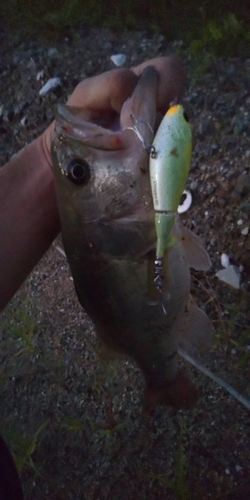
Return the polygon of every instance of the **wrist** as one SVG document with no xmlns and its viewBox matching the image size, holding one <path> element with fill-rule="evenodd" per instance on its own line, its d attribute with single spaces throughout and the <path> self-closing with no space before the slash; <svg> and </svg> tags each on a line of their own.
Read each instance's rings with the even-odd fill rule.
<svg viewBox="0 0 250 500">
<path fill-rule="evenodd" d="M 0 301 L 0 310 L 4 307 L 49 247 L 60 230 L 60 226 L 55 193 L 54 179 L 47 145 L 44 137 L 39 137 L 19 151 L 7 164 L 0 169 L 0 228 L 1 234 L 0 257 L 0 274 L 1 278 Z"/>
</svg>

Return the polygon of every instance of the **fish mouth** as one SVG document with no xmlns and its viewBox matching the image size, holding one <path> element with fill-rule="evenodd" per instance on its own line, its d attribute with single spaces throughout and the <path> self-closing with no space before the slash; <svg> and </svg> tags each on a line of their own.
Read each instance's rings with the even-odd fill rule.
<svg viewBox="0 0 250 500">
<path fill-rule="evenodd" d="M 58 136 L 62 135 L 82 142 L 97 149 L 106 150 L 106 151 L 111 150 L 124 149 L 123 141 L 119 137 L 121 131 L 115 132 L 111 129 L 104 127 L 93 121 L 88 121 L 84 119 L 84 112 L 81 108 L 71 107 L 61 104 L 57 105 L 56 125 L 55 132 Z"/>
<path fill-rule="evenodd" d="M 158 74 L 155 68 L 149 66 L 144 69 L 132 94 L 123 104 L 120 115 L 114 111 L 104 112 L 97 112 L 92 114 L 86 109 L 59 104 L 57 108 L 56 125 L 55 133 L 59 135 L 63 135 L 69 138 L 73 138 L 97 149 L 106 150 L 112 150 L 125 149 L 129 141 L 128 137 L 132 134 L 138 138 L 144 150 L 151 145 L 153 140 L 157 115 L 157 124 L 159 118 L 156 112 Z"/>
</svg>

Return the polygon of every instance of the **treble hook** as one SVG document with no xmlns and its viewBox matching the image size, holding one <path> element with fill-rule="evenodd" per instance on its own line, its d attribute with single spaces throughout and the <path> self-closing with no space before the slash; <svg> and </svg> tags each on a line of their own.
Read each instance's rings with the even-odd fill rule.
<svg viewBox="0 0 250 500">
<path fill-rule="evenodd" d="M 161 258 L 157 258 L 154 262 L 154 286 L 155 284 L 157 290 L 161 297 L 160 301 L 159 301 L 162 307 L 162 309 L 165 315 L 167 315 L 167 311 L 164 304 L 162 293 L 162 288 L 163 286 L 161 274 L 162 268 L 162 263 L 163 263 Z M 168 293 L 166 299 L 164 300 L 168 300 L 170 296 Z"/>
<path fill-rule="evenodd" d="M 138 120 L 132 112 L 130 116 L 133 123 L 133 127 L 127 127 L 122 130 L 130 130 L 134 131 L 137 136 L 142 144 L 143 147 L 146 151 L 152 158 L 156 158 L 156 152 L 155 147 L 151 144 L 148 143 L 143 137 L 140 131 L 139 126 L 141 124 L 146 125 L 152 134 L 154 133 L 152 128 L 150 124 L 147 122 L 142 121 L 144 120 Z"/>
</svg>

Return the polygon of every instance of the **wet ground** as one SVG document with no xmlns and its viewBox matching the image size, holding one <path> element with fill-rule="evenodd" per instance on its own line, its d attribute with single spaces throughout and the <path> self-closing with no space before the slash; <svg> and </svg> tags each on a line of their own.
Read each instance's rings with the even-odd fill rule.
<svg viewBox="0 0 250 500">
<path fill-rule="evenodd" d="M 200 398 L 196 409 L 176 414 L 169 408 L 158 408 L 152 417 L 142 415 L 143 379 L 135 365 L 128 360 L 104 361 L 100 356 L 93 326 L 77 301 L 67 263 L 56 247 L 58 241 L 48 252 L 1 316 L 0 333 L 2 342 L 0 373 L 0 429 L 16 458 L 27 499 L 89 500 L 124 499 L 248 499 L 250 495 L 249 412 L 245 406 L 214 382 L 184 362 L 200 390 Z M 182 220 L 202 237 L 212 259 L 212 269 L 207 274 L 193 273 L 192 296 L 206 311 L 212 320 L 216 331 L 214 345 L 199 360 L 212 372 L 220 376 L 244 396 L 249 398 L 250 352 L 250 200 L 250 61 L 240 58 L 212 60 L 204 70 L 200 61 L 190 61 L 188 48 L 180 42 L 168 43 L 163 36 L 144 32 L 133 33 L 84 28 L 59 40 L 40 41 L 24 38 L 20 32 L 15 35 L 1 34 L 0 126 L 1 132 L 0 156 L 2 165 L 14 152 L 40 133 L 53 118 L 56 101 L 64 102 L 79 80 L 114 67 L 110 59 L 111 54 L 126 54 L 125 66 L 134 65 L 148 58 L 178 52 L 190 75 L 184 101 L 192 123 L 195 140 L 192 164 L 187 186 L 193 194 L 193 205 Z M 221 270 L 221 253 L 226 253 L 240 275 L 240 287 L 236 289 L 218 280 L 214 275 Z M 41 98 L 39 91 L 50 77 L 60 77 L 61 85 Z"/>
</svg>

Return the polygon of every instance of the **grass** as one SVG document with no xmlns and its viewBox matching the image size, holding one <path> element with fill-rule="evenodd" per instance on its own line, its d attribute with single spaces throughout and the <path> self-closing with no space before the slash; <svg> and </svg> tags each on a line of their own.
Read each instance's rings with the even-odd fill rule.
<svg viewBox="0 0 250 500">
<path fill-rule="evenodd" d="M 14 380 L 21 380 L 25 383 L 43 371 L 42 366 L 37 366 L 37 361 L 40 351 L 38 340 L 39 336 L 39 329 L 36 316 L 36 305 L 35 301 L 28 298 L 29 290 L 28 281 L 22 290 L 24 300 L 20 306 L 17 301 L 13 300 L 11 305 L 14 307 L 7 307 L 5 311 L 1 314 L 1 329 L 0 333 L 4 339 L 0 342 L 1 346 L 1 354 L 5 360 L 1 363 L 0 382 L 0 394 L 5 391 L 9 381 Z M 33 455 L 39 446 L 44 429 L 47 425 L 48 421 L 41 423 L 33 434 L 28 430 L 21 430 L 18 423 L 11 422 L 9 418 L 0 420 L 0 432 L 8 443 L 13 454 L 16 465 L 19 472 L 32 468 L 37 474 L 39 471 L 33 460 Z M 48 355 L 48 359 L 42 361 L 50 363 L 51 359 Z M 49 370 L 54 370 L 53 364 Z"/>
<path fill-rule="evenodd" d="M 184 451 L 185 423 L 181 418 L 175 417 L 175 424 L 177 431 L 177 441 L 174 458 L 173 477 L 169 479 L 169 471 L 166 471 L 166 475 L 160 475 L 156 473 L 151 473 L 148 479 L 150 479 L 161 485 L 165 485 L 175 496 L 176 500 L 190 500 L 192 497 L 191 493 L 187 484 L 186 478 L 189 466 L 187 457 Z"/>
<path fill-rule="evenodd" d="M 177 500 L 188 500 L 192 498 L 192 496 L 188 486 L 186 482 L 186 477 L 188 465 L 188 461 L 186 456 L 184 452 L 184 445 L 185 425 L 183 420 L 179 419 L 176 421 L 178 428 L 178 440 L 175 457 L 175 472 L 174 477 L 169 483 L 169 488 L 175 493 Z"/>
<path fill-rule="evenodd" d="M 37 305 L 34 299 L 28 298 L 29 287 L 28 282 L 22 291 L 24 299 L 21 304 L 14 298 L 1 317 L 1 332 L 2 336 L 1 347 L 1 353 L 5 361 L 1 363 L 0 378 L 0 391 L 3 391 L 3 396 L 10 379 L 20 379 L 24 385 L 28 384 L 26 376 L 31 380 L 38 375 L 44 375 L 43 367 L 47 365 L 47 371 L 53 372 L 53 380 L 56 381 L 56 375 L 53 357 L 46 347 L 48 340 L 47 336 L 43 332 L 42 341 L 46 345 L 41 346 L 39 342 L 41 331 L 37 323 Z M 117 361 L 107 362 L 92 341 L 87 338 L 86 342 L 95 359 L 98 369 L 94 370 L 89 382 L 96 399 L 105 401 L 105 418 L 103 423 L 93 420 L 79 419 L 62 415 L 57 424 L 59 428 L 69 433 L 73 431 L 80 433 L 90 428 L 92 434 L 97 433 L 99 437 L 105 439 L 110 447 L 116 435 L 130 424 L 130 420 L 116 421 L 113 411 L 113 398 L 112 387 L 117 371 Z M 12 421 L 6 418 L 0 421 L 0 432 L 8 443 L 13 454 L 18 471 L 22 472 L 32 468 L 36 473 L 40 473 L 33 460 L 33 456 L 39 447 L 43 433 L 49 421 L 43 422 L 32 435 L 28 430 L 20 430 L 18 420 Z M 60 364 L 60 373 L 57 381 L 58 385 L 63 384 L 66 375 Z M 105 379 L 105 388 L 102 384 Z M 41 364 L 37 363 L 38 358 Z"/>
<path fill-rule="evenodd" d="M 39 473 L 39 468 L 35 464 L 33 460 L 33 455 L 40 443 L 42 438 L 42 432 L 48 423 L 47 421 L 41 424 L 34 433 L 33 435 L 29 434 L 26 432 L 22 433 L 16 426 L 9 424 L 8 425 L 1 423 L 0 426 L 0 432 L 3 436 L 6 441 L 9 445 L 13 454 L 15 462 L 17 469 L 20 473 L 26 469 L 31 468 L 37 473 Z"/>
<path fill-rule="evenodd" d="M 48 0 L 2 0 L 0 6 L 0 14 L 8 26 L 14 30 L 18 28 L 34 36 L 56 36 L 69 30 L 74 37 L 74 28 L 80 24 L 91 26 L 105 26 L 118 30 L 130 29 L 135 30 L 145 29 L 150 31 L 163 33 L 167 39 L 183 39 L 190 45 L 190 57 L 199 59 L 199 71 L 204 71 L 211 62 L 213 57 L 219 55 L 242 55 L 248 57 L 250 45 L 250 38 L 247 13 L 247 4 L 246 0 L 240 3 L 233 0 L 215 1 L 202 0 L 197 9 L 197 0 L 191 0 L 186 4 L 179 0 L 168 2 L 164 0 L 159 0 L 153 3 L 148 0 L 134 2 L 133 0 L 121 1 L 110 4 L 109 0 L 84 0 L 67 0 L 62 1 L 56 0 L 52 3 Z"/>
<path fill-rule="evenodd" d="M 228 12 L 223 15 L 222 19 L 206 19 L 205 13 L 203 16 L 203 21 L 199 27 L 195 31 L 195 32 L 189 35 L 190 47 L 190 58 L 194 57 L 200 54 L 201 52 L 207 56 L 207 64 L 211 61 L 209 61 L 214 55 L 223 56 L 229 56 L 234 53 L 248 57 L 247 56 L 250 40 L 250 33 L 245 27 L 242 21 L 232 12 Z"/>
<path fill-rule="evenodd" d="M 14 356 L 18 357 L 25 353 L 30 356 L 33 355 L 38 343 L 38 335 L 37 320 L 35 316 L 36 305 L 34 300 L 31 305 L 28 298 L 29 292 L 28 285 L 24 289 L 24 301 L 22 305 L 16 305 L 14 316 L 12 312 L 8 307 L 1 316 L 1 327 L 4 339 L 1 343 L 2 347 L 7 345 L 14 346 L 15 350 Z"/>
<path fill-rule="evenodd" d="M 101 405 L 103 411 L 97 415 L 94 411 L 86 411 L 87 415 L 80 416 L 78 412 L 74 413 L 74 406 L 67 414 L 60 410 L 57 418 L 51 417 L 45 421 L 37 423 L 37 416 L 33 422 L 32 411 L 28 413 L 30 421 L 26 422 L 25 426 L 12 414 L 11 418 L 2 420 L 0 430 L 13 452 L 18 470 L 23 473 L 34 471 L 36 475 L 43 475 L 44 464 L 39 462 L 43 457 L 44 443 L 47 435 L 66 435 L 69 442 L 73 439 L 80 442 L 87 436 L 87 440 L 95 440 L 102 443 L 106 453 L 113 455 L 116 449 L 126 449 L 126 436 L 133 436 L 137 450 L 137 430 L 134 426 L 132 419 L 122 415 L 117 416 L 114 412 L 114 397 L 120 390 L 115 386 L 119 373 L 119 362 L 113 362 L 107 363 L 100 354 L 95 342 L 86 337 L 87 350 L 93 354 L 93 363 L 94 367 L 85 384 L 90 387 L 93 400 L 88 403 L 90 407 Z M 28 286 L 20 306 L 20 298 L 12 303 L 12 307 L 6 309 L 2 316 L 4 320 L 1 324 L 4 338 L 3 353 L 7 357 L 2 370 L 2 378 L 3 400 L 6 395 L 4 391 L 12 377 L 15 377 L 15 365 L 21 374 L 26 371 L 31 377 L 35 377 L 40 369 L 38 365 L 35 376 L 29 373 L 37 359 L 41 359 L 50 369 L 50 380 L 57 384 L 58 390 L 67 382 L 67 370 L 62 360 L 60 377 L 56 380 L 53 363 L 53 356 L 50 352 L 51 346 L 45 333 L 42 337 L 43 344 L 40 342 L 42 323 L 37 323 L 38 306 L 32 297 L 28 297 Z M 244 347 L 250 329 L 241 328 L 241 334 L 233 337 L 232 332 L 239 322 L 239 316 L 247 312 L 246 301 L 242 299 L 242 311 L 228 300 L 222 305 L 221 301 L 215 290 L 213 281 L 202 273 L 194 275 L 197 291 L 205 308 L 214 319 L 215 324 L 220 326 L 220 333 L 217 339 L 219 349 L 223 343 L 227 346 L 236 346 L 240 353 L 238 369 L 245 369 L 249 358 L 249 353 Z M 145 481 L 152 480 L 165 491 L 169 490 L 177 500 L 187 500 L 192 497 L 189 486 L 189 478 L 191 467 L 186 442 L 186 432 L 184 421 L 176 417 L 175 422 L 177 429 L 177 443 L 174 442 L 174 464 L 169 467 L 165 474 L 151 473 L 147 471 Z M 26 391 L 28 384 L 26 378 L 22 378 L 16 391 Z M 61 357 L 60 341 L 56 347 Z M 15 392 L 11 392 L 13 398 Z"/>
</svg>

